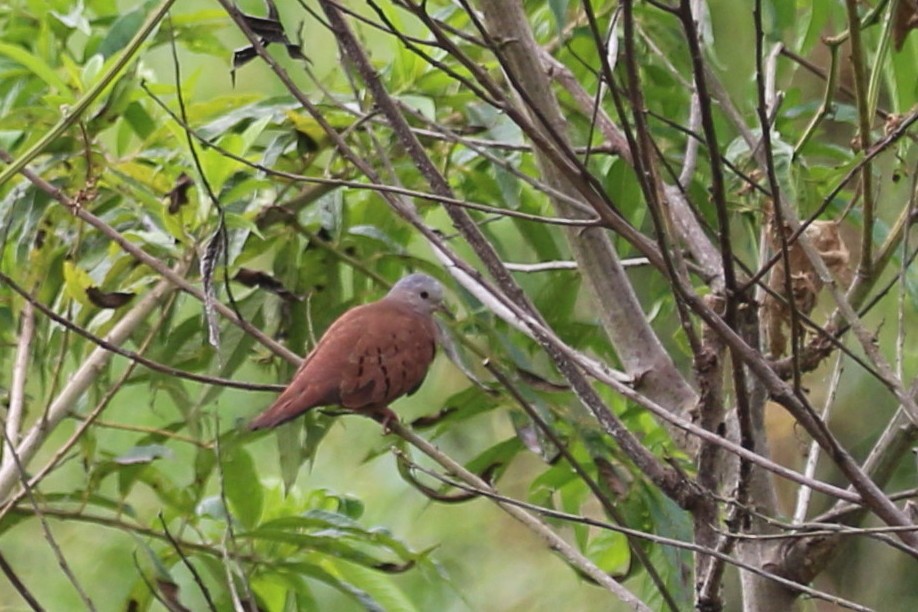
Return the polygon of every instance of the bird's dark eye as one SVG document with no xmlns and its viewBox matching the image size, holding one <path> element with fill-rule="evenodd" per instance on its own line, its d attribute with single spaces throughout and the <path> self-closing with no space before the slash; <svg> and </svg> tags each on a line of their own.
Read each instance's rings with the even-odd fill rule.
<svg viewBox="0 0 918 612">
<path fill-rule="evenodd" d="M 430 294 L 426 291 L 421 291 L 420 293 L 420 297 L 425 300 L 428 299 L 429 295 Z"/>
</svg>

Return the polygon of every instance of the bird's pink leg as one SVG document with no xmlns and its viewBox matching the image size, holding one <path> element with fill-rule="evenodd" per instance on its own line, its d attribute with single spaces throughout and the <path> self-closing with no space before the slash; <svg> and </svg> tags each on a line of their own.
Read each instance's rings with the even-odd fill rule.
<svg viewBox="0 0 918 612">
<path fill-rule="evenodd" d="M 384 435 L 390 434 L 389 423 L 392 422 L 398 422 L 399 420 L 397 415 L 388 407 L 383 407 L 383 408 L 376 410 L 372 413 L 372 417 L 381 423 Z"/>
</svg>

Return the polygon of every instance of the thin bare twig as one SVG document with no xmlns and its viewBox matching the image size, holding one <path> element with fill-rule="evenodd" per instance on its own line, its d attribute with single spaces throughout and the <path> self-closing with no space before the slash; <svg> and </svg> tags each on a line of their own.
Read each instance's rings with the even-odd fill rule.
<svg viewBox="0 0 918 612">
<path fill-rule="evenodd" d="M 25 490 L 31 506 L 40 525 L 45 539 L 56 559 L 61 569 L 85 605 L 92 612 L 96 611 L 95 605 L 83 588 L 71 568 L 55 538 L 42 512 L 29 481 L 27 473 L 15 446 L 14 442 L 6 433 L 6 423 L 3 421 L 3 437 L 6 443 L 6 451 L 12 458 L 13 465 Z"/>
<path fill-rule="evenodd" d="M 0 552 L 0 569 L 14 588 L 26 602 L 34 612 L 43 612 L 44 608 L 39 603 L 31 592 L 20 579 L 12 567 L 7 561 L 4 555 Z"/>
<path fill-rule="evenodd" d="M 184 566 L 188 569 L 192 576 L 195 583 L 198 587 L 204 597 L 209 609 L 213 611 L 217 610 L 212 598 L 210 592 L 196 568 L 190 561 L 184 552 L 179 542 L 174 538 L 169 530 L 161 511 L 158 516 L 164 534 L 173 548 L 180 558 Z"/>
<path fill-rule="evenodd" d="M 39 310 L 45 316 L 101 348 L 125 358 L 134 363 L 142 365 L 151 370 L 172 376 L 204 384 L 214 385 L 251 391 L 259 391 L 278 392 L 283 390 L 283 386 L 274 384 L 248 383 L 212 376 L 198 374 L 170 366 L 145 357 L 137 352 L 126 349 L 107 341 L 55 312 L 50 308 L 40 302 L 34 295 L 23 288 L 10 277 L 0 271 L 0 282 L 11 288 L 15 292 L 25 299 L 27 303 Z"/>
<path fill-rule="evenodd" d="M 636 610 L 644 610 L 649 612 L 650 608 L 611 577 L 600 569 L 535 516 L 511 503 L 498 502 L 499 507 L 531 530 L 571 565 L 617 596 Z M 470 487 L 477 491 L 485 491 L 496 493 L 493 487 L 478 476 L 470 472 L 450 457 L 442 452 L 430 443 L 399 423 L 390 424 L 390 429 L 440 465 L 464 484 L 463 488 Z"/>
<path fill-rule="evenodd" d="M 63 459 L 80 440 L 88 429 L 96 420 L 127 382 L 134 371 L 138 362 L 130 362 L 117 380 L 111 384 L 92 410 L 84 416 L 82 422 L 75 430 L 64 444 L 60 446 L 42 468 L 29 479 L 29 487 L 34 488 L 61 463 Z M 20 502 L 27 493 L 27 489 L 23 489 L 8 499 L 0 510 L 0 522 L 8 512 Z M 140 352 L 145 352 L 165 321 L 161 319 L 153 325 L 140 345 Z"/>
<path fill-rule="evenodd" d="M 51 403 L 43 417 L 25 433 L 16 448 L 18 460 L 27 465 L 47 437 L 71 409 L 73 405 L 97 378 L 100 370 L 110 361 L 112 353 L 98 346 L 85 359 L 77 370 L 73 373 L 65 386 Z M 158 283 L 131 308 L 112 328 L 106 337 L 106 341 L 113 344 L 123 343 L 137 327 L 143 323 L 163 298 L 174 290 L 173 284 L 166 279 Z M 0 469 L 0 500 L 6 500 L 18 480 L 19 472 L 15 469 Z M 179 267 L 173 274 L 184 270 Z"/>
<path fill-rule="evenodd" d="M 630 535 L 667 546 L 715 556 L 741 569 L 775 581 L 787 587 L 850 609 L 871 612 L 870 608 L 806 586 L 719 552 L 690 543 L 615 525 L 578 515 L 563 512 L 503 496 L 488 488 L 476 487 L 470 483 L 446 477 L 416 464 L 411 464 L 413 468 L 454 487 L 481 495 L 492 499 L 498 503 L 510 505 L 552 518 L 593 526 L 612 531 Z"/>
<path fill-rule="evenodd" d="M 126 238 L 109 225 L 77 203 L 61 190 L 27 168 L 20 170 L 24 176 L 37 187 L 65 206 L 75 216 L 98 230 L 105 236 L 120 246 L 123 250 L 167 279 L 179 289 L 191 295 L 203 303 L 205 299 L 203 291 L 172 270 L 163 261 L 149 254 Z M 234 311 L 219 301 L 214 304 L 216 311 L 241 328 L 274 353 L 292 363 L 296 363 L 300 359 L 297 355 L 236 315 Z M 0 160 L 9 162 L 11 159 L 5 151 L 0 151 Z"/>
</svg>

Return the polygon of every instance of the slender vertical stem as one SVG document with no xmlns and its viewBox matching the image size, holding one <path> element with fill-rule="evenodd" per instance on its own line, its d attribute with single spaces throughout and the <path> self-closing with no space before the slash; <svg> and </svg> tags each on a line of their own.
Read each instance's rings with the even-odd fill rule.
<svg viewBox="0 0 918 612">
<path fill-rule="evenodd" d="M 858 0 L 844 0 L 848 16 L 850 40 L 850 57 L 854 73 L 854 85 L 858 116 L 858 144 L 861 151 L 869 151 L 871 144 L 870 130 L 871 122 L 868 95 L 868 80 L 861 34 L 861 27 L 857 12 Z M 862 223 L 862 250 L 861 259 L 858 269 L 858 276 L 865 278 L 871 277 L 873 273 L 873 231 L 875 215 L 874 198 L 872 186 L 872 165 L 869 161 L 864 163 L 861 169 L 861 183 L 863 198 Z"/>
<path fill-rule="evenodd" d="M 2 464 L 4 470 L 13 467 L 15 446 L 20 438 L 20 432 L 25 400 L 25 389 L 29 360 L 31 343 L 34 335 L 35 325 L 34 308 L 30 302 L 26 301 L 22 307 L 19 338 L 13 368 L 9 393 L 9 406 L 6 419 L 6 438 L 10 441 L 8 451 L 3 453 Z"/>
</svg>

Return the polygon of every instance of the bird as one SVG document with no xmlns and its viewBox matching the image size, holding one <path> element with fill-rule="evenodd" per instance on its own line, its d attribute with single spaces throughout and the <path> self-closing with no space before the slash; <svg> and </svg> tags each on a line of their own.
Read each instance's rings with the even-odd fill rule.
<svg viewBox="0 0 918 612">
<path fill-rule="evenodd" d="M 334 321 L 302 363 L 287 387 L 270 406 L 247 424 L 250 431 L 272 428 L 287 422 L 315 407 L 338 405 L 348 410 L 368 414 L 382 420 L 384 427 L 397 418 L 388 405 L 403 395 L 410 395 L 419 389 L 436 354 L 438 330 L 432 313 L 439 310 L 445 311 L 443 288 L 439 282 L 426 274 L 414 273 L 400 279 L 382 299 L 350 309 Z"/>
</svg>

